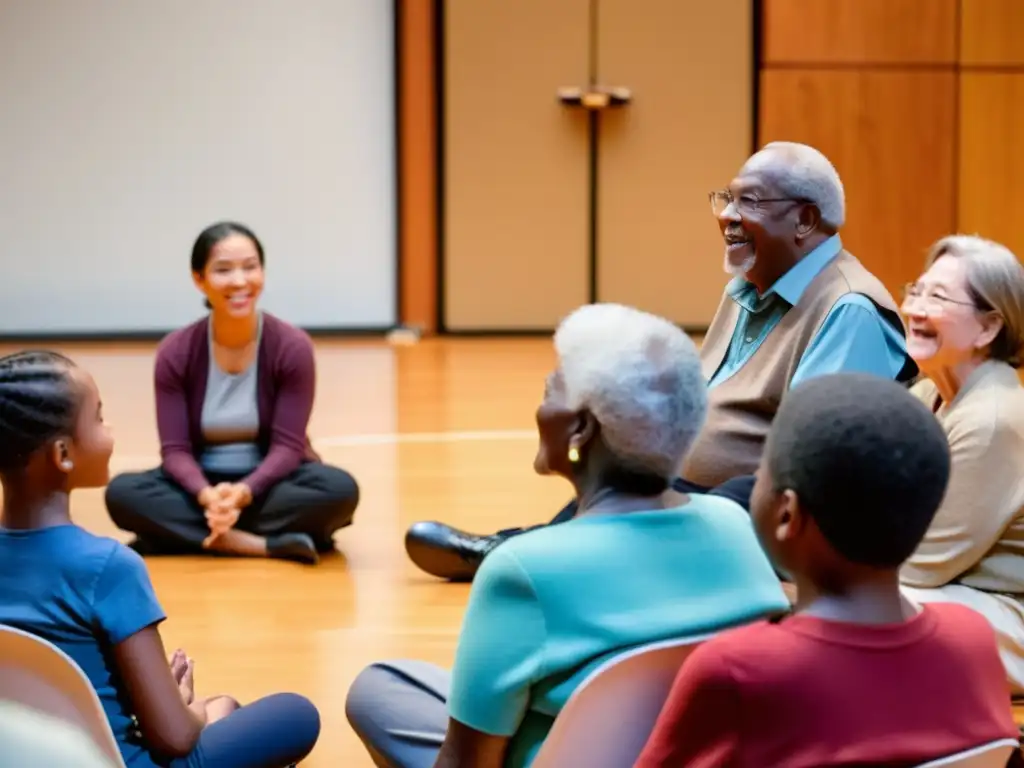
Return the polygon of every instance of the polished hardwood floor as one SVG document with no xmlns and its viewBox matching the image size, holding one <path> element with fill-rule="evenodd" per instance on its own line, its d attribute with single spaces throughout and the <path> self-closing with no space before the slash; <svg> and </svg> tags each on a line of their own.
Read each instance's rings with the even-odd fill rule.
<svg viewBox="0 0 1024 768">
<path fill-rule="evenodd" d="M 440 582 L 418 571 L 405 559 L 403 533 L 417 519 L 438 519 L 479 531 L 548 520 L 572 493 L 562 480 L 536 477 L 531 468 L 537 443 L 532 420 L 554 357 L 549 339 L 427 340 L 413 346 L 391 346 L 382 341 L 318 341 L 318 395 L 309 433 L 325 460 L 350 470 L 361 484 L 361 502 L 353 525 L 336 536 L 337 553 L 315 567 L 274 561 L 201 558 L 156 558 L 148 560 L 153 583 L 169 617 L 162 631 L 169 650 L 180 646 L 196 659 L 197 693 L 229 693 L 244 702 L 274 691 L 294 691 L 307 696 L 320 707 L 324 728 L 317 748 L 304 764 L 313 768 L 373 766 L 345 721 L 344 702 L 348 686 L 360 669 L 375 660 L 408 656 L 450 665 L 469 587 Z M 111 472 L 150 467 L 158 461 L 152 389 L 153 344 L 51 344 L 94 373 L 103 397 L 105 414 L 118 439 Z M 76 522 L 95 532 L 126 539 L 107 518 L 100 491 L 82 491 L 72 499 Z"/>
</svg>

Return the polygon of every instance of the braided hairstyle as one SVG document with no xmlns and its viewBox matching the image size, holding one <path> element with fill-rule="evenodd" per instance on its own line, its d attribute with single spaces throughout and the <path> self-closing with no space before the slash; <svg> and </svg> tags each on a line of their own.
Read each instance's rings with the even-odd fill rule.
<svg viewBox="0 0 1024 768">
<path fill-rule="evenodd" d="M 74 365 L 73 361 L 58 353 L 47 351 L 26 351 L 0 357 L 0 474 L 8 474 L 25 468 L 33 455 L 57 436 L 73 433 L 80 399 L 80 394 L 69 374 Z"/>
</svg>

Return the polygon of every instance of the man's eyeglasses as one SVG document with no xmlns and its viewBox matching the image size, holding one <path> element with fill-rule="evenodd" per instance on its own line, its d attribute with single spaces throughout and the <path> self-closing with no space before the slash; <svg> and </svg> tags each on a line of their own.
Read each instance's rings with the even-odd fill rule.
<svg viewBox="0 0 1024 768">
<path fill-rule="evenodd" d="M 762 204 L 780 202 L 792 202 L 806 204 L 812 202 L 805 199 L 789 197 L 773 198 L 760 198 L 750 195 L 742 195 L 736 198 L 727 190 L 720 190 L 709 193 L 709 200 L 713 213 L 716 217 L 721 215 L 731 203 L 740 215 L 750 215 L 759 211 Z"/>
</svg>

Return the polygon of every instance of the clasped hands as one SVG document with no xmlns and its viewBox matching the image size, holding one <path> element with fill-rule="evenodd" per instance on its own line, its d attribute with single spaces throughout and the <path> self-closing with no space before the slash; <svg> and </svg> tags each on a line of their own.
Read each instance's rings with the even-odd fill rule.
<svg viewBox="0 0 1024 768">
<path fill-rule="evenodd" d="M 232 529 L 237 522 L 242 510 L 252 502 L 252 491 L 245 483 L 225 483 L 203 489 L 198 496 L 198 501 L 205 511 L 205 517 L 211 533 L 203 542 L 203 547 L 207 548 L 220 536 Z"/>
</svg>

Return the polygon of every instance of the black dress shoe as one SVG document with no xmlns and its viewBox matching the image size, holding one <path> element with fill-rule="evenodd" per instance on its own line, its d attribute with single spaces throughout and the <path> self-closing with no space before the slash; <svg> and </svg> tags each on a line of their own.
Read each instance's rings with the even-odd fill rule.
<svg viewBox="0 0 1024 768">
<path fill-rule="evenodd" d="M 304 533 L 286 533 L 267 537 L 267 543 L 268 557 L 295 561 L 307 564 L 317 564 L 319 560 L 319 555 L 312 538 Z"/>
<path fill-rule="evenodd" d="M 487 554 L 510 535 L 504 532 L 483 536 L 471 534 L 438 522 L 417 522 L 408 530 L 405 539 L 405 548 L 412 562 L 423 571 L 435 576 L 457 582 L 467 582 L 472 580 L 479 566 Z"/>
</svg>

